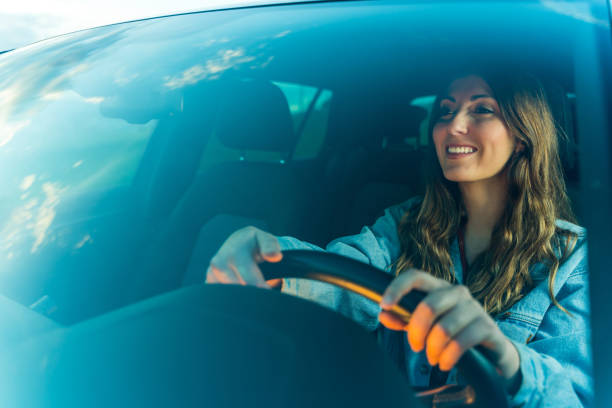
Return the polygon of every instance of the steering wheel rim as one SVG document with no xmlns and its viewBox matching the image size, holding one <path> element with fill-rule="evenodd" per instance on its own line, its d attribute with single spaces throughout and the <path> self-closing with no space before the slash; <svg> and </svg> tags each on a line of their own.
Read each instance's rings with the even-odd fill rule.
<svg viewBox="0 0 612 408">
<path fill-rule="evenodd" d="M 385 290 L 394 277 L 386 272 L 368 264 L 340 255 L 323 251 L 307 250 L 284 250 L 282 261 L 273 263 L 264 262 L 259 265 L 266 280 L 285 278 L 300 278 L 329 283 L 361 295 L 375 302 L 379 303 Z M 499 375 L 488 357 L 489 353 L 487 349 L 479 345 L 466 351 L 457 363 L 457 369 L 475 392 L 474 405 L 486 407 L 493 406 L 501 408 L 505 408 L 510 406 L 503 378 Z M 417 290 L 413 290 L 401 299 L 402 300 L 391 310 L 407 322 L 410 317 L 411 313 L 427 293 Z"/>
</svg>

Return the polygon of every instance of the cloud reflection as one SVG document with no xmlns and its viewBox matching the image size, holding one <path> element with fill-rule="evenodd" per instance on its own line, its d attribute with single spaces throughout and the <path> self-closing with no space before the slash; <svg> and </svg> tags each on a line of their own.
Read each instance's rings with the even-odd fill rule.
<svg viewBox="0 0 612 408">
<path fill-rule="evenodd" d="M 81 248 L 87 243 L 93 242 L 92 238 L 91 238 L 90 234 L 86 234 L 75 246 L 75 249 L 79 249 Z"/>
<path fill-rule="evenodd" d="M 217 57 L 210 60 L 206 61 L 205 65 L 200 64 L 190 67 L 177 76 L 173 77 L 168 76 L 164 78 L 165 81 L 164 86 L 174 90 L 189 85 L 195 84 L 205 79 L 216 79 L 219 73 L 223 72 L 240 64 L 247 63 L 256 59 L 252 56 L 245 56 L 245 52 L 244 48 L 220 50 Z"/>
<path fill-rule="evenodd" d="M 561 14 L 566 15 L 580 21 L 605 27 L 608 27 L 608 22 L 604 20 L 599 19 L 593 15 L 590 4 L 580 2 L 580 3 L 565 1 L 561 2 L 552 0 L 540 0 L 543 6 Z"/>
<path fill-rule="evenodd" d="M 90 97 L 88 98 L 84 98 L 83 100 L 87 103 L 95 104 L 99 104 L 103 102 L 104 101 L 104 97 Z"/>
<path fill-rule="evenodd" d="M 62 187 L 57 183 L 46 182 L 42 186 L 42 191 L 44 195 L 44 199 L 41 204 L 39 199 L 34 198 L 29 200 L 22 205 L 14 209 L 5 227 L 0 234 L 2 238 L 0 246 L 0 250 L 8 251 L 18 243 L 21 238 L 24 231 L 31 231 L 34 239 L 35 240 L 29 252 L 36 253 L 48 238 L 48 232 L 56 215 L 55 209 L 60 201 L 60 195 L 67 189 Z M 30 188 L 35 182 L 34 175 L 30 175 L 22 182 L 21 187 L 30 183 Z M 12 252 L 6 256 L 14 257 L 14 253 Z M 28 197 L 21 197 L 25 200 Z"/>
<path fill-rule="evenodd" d="M 50 102 L 62 98 L 64 90 L 71 89 L 74 77 L 92 68 L 86 61 L 121 39 L 128 27 L 110 27 L 98 30 L 97 36 L 90 33 L 75 34 L 46 41 L 41 52 L 42 43 L 18 51 L 9 58 L 5 58 L 0 64 L 0 124 L 0 147 L 10 142 L 18 131 L 30 124 L 29 118 L 33 117 Z M 85 101 L 92 103 L 101 103 L 100 97 L 94 96 Z M 82 41 L 82 36 L 88 36 L 87 41 Z M 45 103 L 35 103 L 42 100 Z M 23 120 L 17 121 L 18 116 Z"/>
<path fill-rule="evenodd" d="M 32 174 L 25 177 L 20 185 L 20 189 L 23 191 L 24 191 L 30 188 L 35 181 L 36 179 L 36 175 Z"/>
<path fill-rule="evenodd" d="M 46 197 L 38 210 L 33 228 L 33 233 L 35 240 L 30 252 L 35 253 L 45 240 L 47 232 L 53 221 L 56 215 L 55 208 L 59 203 L 59 196 L 62 191 L 58 183 L 44 183 L 42 189 Z"/>
<path fill-rule="evenodd" d="M 286 36 L 291 33 L 291 30 L 286 30 L 274 36 L 274 38 L 281 38 Z"/>
<path fill-rule="evenodd" d="M 34 199 L 21 206 L 16 208 L 12 213 L 8 221 L 7 225 L 2 232 L 3 240 L 1 249 L 5 251 L 12 248 L 21 232 L 23 226 L 28 226 L 33 218 L 32 209 L 37 205 L 38 201 Z"/>
<path fill-rule="evenodd" d="M 0 147 L 4 146 L 10 142 L 18 131 L 30 124 L 30 120 L 21 121 L 12 123 L 5 121 L 0 120 Z"/>
<path fill-rule="evenodd" d="M 130 83 L 136 79 L 139 78 L 140 75 L 137 73 L 132 74 L 127 76 L 123 76 L 123 73 L 121 73 L 121 76 L 119 76 L 113 80 L 114 83 L 120 86 L 124 86 Z"/>
</svg>

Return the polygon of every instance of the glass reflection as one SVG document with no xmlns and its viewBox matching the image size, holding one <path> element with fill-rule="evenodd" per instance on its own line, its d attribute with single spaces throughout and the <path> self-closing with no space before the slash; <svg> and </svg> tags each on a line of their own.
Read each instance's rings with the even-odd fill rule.
<svg viewBox="0 0 612 408">
<path fill-rule="evenodd" d="M 425 81 L 414 81 L 415 71 L 436 77 L 438 68 L 465 55 L 432 56 L 429 27 L 419 17 L 424 3 L 408 12 L 405 4 L 373 8 L 360 4 L 322 4 L 273 8 L 279 12 L 269 13 L 256 8 L 184 15 L 116 25 L 62 36 L 0 55 L 0 199 L 0 285 L 7 295 L 27 305 L 46 295 L 54 301 L 54 319 L 72 322 L 134 300 L 130 293 L 132 286 L 145 286 L 150 279 L 143 261 L 150 254 L 148 246 L 165 226 L 194 178 L 220 162 L 247 157 L 276 162 L 316 159 L 324 145 L 328 124 L 339 124 L 333 114 L 336 101 L 364 98 L 383 113 L 386 104 L 424 94 Z M 228 112 L 220 112 L 220 100 L 231 106 L 240 104 L 241 86 L 249 80 L 277 87 L 287 100 L 292 130 L 300 136 L 292 156 L 278 151 L 244 152 L 240 147 L 224 145 L 215 133 L 217 124 Z M 436 36 L 447 49 L 466 50 L 449 45 L 456 37 L 456 15 L 472 19 L 464 28 L 478 43 L 478 52 L 484 55 L 488 46 L 498 50 L 506 29 L 489 29 L 485 39 L 480 34 L 496 16 L 466 16 L 457 8 L 439 18 L 453 17 L 449 24 L 440 24 Z M 382 119 L 373 117 L 370 127 L 357 126 L 353 120 L 343 131 L 349 137 L 377 132 Z M 540 49 L 571 48 L 570 34 L 558 35 L 568 39 Z M 160 280 L 157 288 L 167 289 L 178 283 Z M 347 116 L 359 117 L 352 105 L 345 108 Z M 491 7 L 492 12 L 504 17 L 506 9 Z M 151 264 L 166 255 L 154 252 Z M 94 286 L 98 289 L 93 295 L 81 289 Z M 518 47 L 517 58 L 523 56 L 523 47 Z M 212 199 L 203 194 L 203 202 Z"/>
<path fill-rule="evenodd" d="M 67 293 L 79 291 L 66 285 L 81 268 L 94 275 L 135 257 L 134 247 L 117 240 L 116 232 L 124 230 L 126 220 L 139 220 L 138 210 L 150 193 L 149 179 L 160 176 L 145 170 L 159 159 L 152 156 L 148 165 L 145 152 L 157 149 L 155 144 L 178 131 L 192 133 L 194 128 L 205 126 L 206 117 L 197 118 L 197 107 L 213 106 L 218 90 L 209 85 L 241 71 L 254 72 L 268 67 L 275 59 L 268 49 L 274 42 L 290 36 L 291 29 L 265 30 L 253 18 L 245 26 L 244 13 L 191 15 L 112 26 L 62 36 L 14 51 L 0 58 L 0 182 L 3 186 L 0 196 L 0 281 L 8 295 L 29 305 L 46 296 L 56 300 L 58 307 L 52 308 L 55 318 L 62 319 L 74 312 L 61 304 L 79 303 L 78 299 L 66 299 Z M 250 30 L 254 35 L 243 35 Z"/>
</svg>

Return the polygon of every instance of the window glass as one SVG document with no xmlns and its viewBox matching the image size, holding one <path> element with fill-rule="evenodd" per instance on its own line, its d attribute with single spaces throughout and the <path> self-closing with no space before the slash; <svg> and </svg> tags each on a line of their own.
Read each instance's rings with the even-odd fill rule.
<svg viewBox="0 0 612 408">
<path fill-rule="evenodd" d="M 419 140 L 411 140 L 415 147 L 422 146 L 427 146 L 429 143 L 428 127 L 433 104 L 435 100 L 435 96 L 431 95 L 427 96 L 417 97 L 411 101 L 410 105 L 417 106 L 423 108 L 427 111 L 427 116 L 423 120 L 420 125 L 419 130 Z"/>
<path fill-rule="evenodd" d="M 278 82 L 274 82 L 283 92 L 288 101 L 294 125 L 294 129 L 299 138 L 293 156 L 294 160 L 315 158 L 318 154 L 324 141 L 326 133 L 330 102 L 332 97 L 332 91 L 308 86 L 289 83 Z"/>
<path fill-rule="evenodd" d="M 98 106 L 104 98 L 85 98 L 70 90 L 44 94 L 40 101 L 32 106 L 27 120 L 16 123 L 4 122 L 4 126 L 12 127 L 14 131 L 4 134 L 3 147 L 0 151 L 0 162 L 12 171 L 0 173 L 0 182 L 3 186 L 2 193 L 0 240 L 6 239 L 2 245 L 12 247 L 15 243 L 15 234 L 19 231 L 30 231 L 31 235 L 22 236 L 28 243 L 29 252 L 34 253 L 53 236 L 47 236 L 56 214 L 56 207 L 68 200 L 131 185 L 149 139 L 157 124 L 156 119 L 140 124 L 131 124 L 122 119 L 105 117 Z M 6 255 L 9 259 L 16 255 L 9 250 Z"/>
<path fill-rule="evenodd" d="M 494 56 L 535 68 L 572 89 L 572 55 L 581 33 L 544 10 L 532 15 L 519 29 L 507 19 L 509 3 L 487 5 L 487 13 L 463 14 L 461 7 L 442 8 L 423 2 L 330 2 L 205 12 L 112 25 L 61 36 L 0 55 L 0 199 L 0 285 L 3 293 L 27 306 L 46 296 L 57 304 L 57 311 L 44 313 L 69 324 L 135 299 L 177 288 L 191 259 L 201 228 L 219 214 L 277 222 L 279 231 L 300 238 L 302 232 L 322 241 L 344 233 L 334 212 L 369 180 L 369 168 L 386 184 L 401 182 L 419 192 L 425 178 L 408 168 L 427 158 L 414 150 L 430 144 L 427 128 L 435 92 L 442 78 L 455 70 L 453 62 Z M 282 191 L 283 199 L 265 193 L 236 199 L 242 188 L 246 191 L 258 181 L 207 170 L 217 164 L 238 161 L 281 162 L 289 159 L 299 161 L 299 182 Z M 280 132 L 275 140 L 273 126 L 282 115 L 283 132 L 296 134 L 292 154 L 264 150 L 287 141 Z M 289 198 L 310 206 L 305 213 L 298 204 L 292 214 L 314 214 L 305 221 L 299 216 L 279 217 L 275 206 L 279 201 L 290 211 Z M 459 15 L 471 23 L 460 33 L 445 20 Z M 220 117 L 240 128 L 240 133 L 214 129 Z M 525 37 L 534 42 L 533 53 L 525 53 Z M 207 254 L 217 242 L 203 238 Z M 376 157 L 398 159 L 377 165 Z M 270 91 L 268 104 L 258 86 Z M 226 187 L 230 193 L 223 195 L 213 187 Z M 317 161 L 323 148 L 329 160 Z M 96 289 L 95 293 L 81 289 L 85 284 Z M 334 222 L 312 222 L 317 216 Z M 547 36 L 525 35 L 545 31 Z M 254 209 L 271 209 L 255 215 Z M 301 200 L 301 193 L 313 200 Z M 432 28 L 437 34 L 432 44 Z"/>
</svg>

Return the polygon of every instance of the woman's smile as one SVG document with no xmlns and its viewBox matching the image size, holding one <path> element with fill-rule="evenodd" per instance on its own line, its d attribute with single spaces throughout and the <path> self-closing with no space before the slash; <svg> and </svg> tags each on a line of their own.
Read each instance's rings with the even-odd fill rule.
<svg viewBox="0 0 612 408">
<path fill-rule="evenodd" d="M 479 150 L 475 147 L 469 145 L 457 144 L 446 145 L 446 154 L 448 159 L 459 159 L 470 156 L 476 153 Z"/>
</svg>

